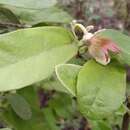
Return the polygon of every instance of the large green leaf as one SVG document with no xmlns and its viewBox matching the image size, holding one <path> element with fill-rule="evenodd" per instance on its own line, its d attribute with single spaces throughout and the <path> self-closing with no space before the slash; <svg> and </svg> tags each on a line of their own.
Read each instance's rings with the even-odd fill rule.
<svg viewBox="0 0 130 130">
<path fill-rule="evenodd" d="M 12 108 L 16 113 L 19 117 L 25 120 L 29 120 L 31 118 L 32 114 L 30 106 L 26 100 L 21 96 L 18 94 L 10 94 L 8 95 L 7 96 L 8 102 L 9 102 Z"/>
<path fill-rule="evenodd" d="M 61 9 L 60 9 L 56 7 L 52 7 L 39 10 L 30 9 L 20 8 L 9 6 L 5 6 L 6 8 L 11 10 L 19 19 L 22 24 L 33 25 L 44 22 L 59 23 L 70 23 L 72 21 L 72 17 L 66 12 Z"/>
<path fill-rule="evenodd" d="M 101 119 L 106 117 L 110 115 L 117 110 L 121 106 L 123 101 L 124 101 L 125 96 L 126 82 L 126 76 L 123 68 L 113 62 L 107 66 L 103 66 L 99 64 L 94 61 L 88 61 L 83 67 L 79 73 L 78 77 L 77 90 L 77 95 L 79 108 L 83 115 L 94 119 Z"/>
<path fill-rule="evenodd" d="M 76 92 L 77 78 L 79 71 L 81 68 L 82 67 L 78 65 L 68 64 L 60 64 L 62 65 L 57 65 L 56 67 L 56 71 L 55 69 L 57 77 L 61 83 L 65 88 L 65 90 L 66 88 L 71 95 L 72 93 L 72 96 L 76 96 Z"/>
<path fill-rule="evenodd" d="M 44 79 L 51 75 L 54 69 L 55 65 L 66 62 L 67 61 L 75 55 L 77 51 L 77 47 L 76 46 L 72 44 L 73 40 L 73 38 L 69 32 L 65 29 L 60 27 L 40 27 L 38 28 L 24 29 L 9 33 L 8 34 L 0 35 L 0 80 L 0 91 L 4 91 L 21 88 L 36 82 Z"/>
<path fill-rule="evenodd" d="M 50 6 L 54 6 L 57 2 L 57 0 L 0 0 L 0 4 L 8 5 L 12 5 L 13 6 L 27 8 L 40 9 L 50 7 Z"/>
<path fill-rule="evenodd" d="M 110 29 L 106 29 L 102 31 L 101 31 L 98 33 L 96 34 L 107 38 L 108 38 L 114 41 L 121 49 L 121 54 L 119 58 L 120 58 L 120 60 L 128 64 L 130 64 L 130 37 L 118 31 Z"/>
</svg>

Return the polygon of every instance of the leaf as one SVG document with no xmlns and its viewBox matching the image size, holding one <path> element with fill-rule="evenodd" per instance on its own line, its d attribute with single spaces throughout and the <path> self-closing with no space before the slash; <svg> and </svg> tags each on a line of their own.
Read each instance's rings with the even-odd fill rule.
<svg viewBox="0 0 130 130">
<path fill-rule="evenodd" d="M 16 16 L 8 9 L 0 6 L 0 22 L 5 23 L 9 23 L 7 22 L 11 23 L 15 23 L 13 24 L 17 23 L 15 24 L 19 23 L 19 22 Z"/>
<path fill-rule="evenodd" d="M 46 79 L 42 81 L 41 80 L 41 85 L 40 86 L 45 89 L 48 90 L 55 90 L 59 92 L 61 92 L 68 93 L 68 92 L 63 86 L 57 78 L 55 74 L 52 75 L 52 76 L 47 79 Z"/>
<path fill-rule="evenodd" d="M 21 96 L 25 98 L 31 107 L 32 111 L 32 118 L 28 120 L 23 120 L 17 116 L 14 112 L 11 107 L 5 108 L 5 111 L 2 112 L 0 116 L 2 115 L 1 119 L 3 120 L 6 125 L 11 126 L 12 129 L 19 130 L 52 130 L 60 128 L 62 126 L 57 126 L 57 121 L 59 121 L 59 116 L 60 115 L 56 116 L 58 110 L 60 110 L 59 114 L 60 113 L 62 108 L 70 117 L 70 113 L 68 113 L 68 106 L 74 113 L 74 109 L 70 108 L 71 106 L 71 98 L 66 95 L 62 93 L 59 96 L 59 93 L 55 93 L 52 100 L 50 98 L 48 106 L 44 107 L 45 108 L 40 108 L 39 100 L 38 95 L 38 90 L 36 86 L 28 86 L 30 87 L 23 88 L 19 90 L 17 90 L 17 93 L 21 95 Z M 60 97 L 64 97 L 61 101 L 60 99 L 62 98 Z M 59 103 L 57 106 L 57 102 Z M 56 109 L 57 111 L 54 110 Z M 60 101 L 60 103 L 58 102 Z M 64 108 L 63 106 L 64 104 Z M 73 116 L 72 114 L 71 116 Z"/>
<path fill-rule="evenodd" d="M 71 97 L 64 93 L 57 93 L 57 95 L 56 93 L 54 97 L 52 101 L 51 99 L 48 104 L 51 109 L 52 107 L 52 109 L 56 114 L 57 116 L 61 118 L 68 119 L 68 121 L 71 117 L 72 119 L 72 117 L 76 111 L 76 109 L 74 105 L 73 107 L 74 103 L 73 105 L 74 102 L 73 102 Z M 63 97 L 65 98 L 62 98 Z"/>
<path fill-rule="evenodd" d="M 115 42 L 120 48 L 121 50 L 121 54 L 119 58 L 119 60 L 123 61 L 125 63 L 130 65 L 130 37 L 118 31 L 110 29 L 107 29 L 103 30 L 96 34 L 107 38 L 108 38 Z"/>
<path fill-rule="evenodd" d="M 10 126 L 16 130 L 30 130 L 28 129 L 33 130 L 51 130 L 47 128 L 45 121 L 43 118 L 43 116 L 42 112 L 39 112 L 33 111 L 33 117 L 29 120 L 23 120 L 17 116 L 13 110 L 9 107 L 10 108 L 6 109 L 6 113 L 3 114 L 3 119 L 6 124 Z"/>
<path fill-rule="evenodd" d="M 0 130 L 12 130 L 9 128 L 1 128 Z"/>
<path fill-rule="evenodd" d="M 51 23 L 70 23 L 72 21 L 72 17 L 66 12 L 63 10 L 56 7 L 52 7 L 38 10 L 30 9 L 20 8 L 9 6 L 5 6 L 5 7 L 13 12 L 19 19 L 22 24 L 32 25 L 36 25 L 36 24 L 45 22 L 48 23 L 48 22 Z"/>
<path fill-rule="evenodd" d="M 28 103 L 23 97 L 18 94 L 11 94 L 7 95 L 8 102 L 9 102 L 12 108 L 17 115 L 24 120 L 29 120 L 31 118 L 32 114 L 31 109 Z"/>
<path fill-rule="evenodd" d="M 69 64 L 60 64 L 62 65 L 57 65 L 55 69 L 57 77 L 61 83 L 65 88 L 65 90 L 66 88 L 71 95 L 72 93 L 72 96 L 76 96 L 76 91 L 77 77 L 78 74 L 80 69 L 81 69 L 81 66 L 77 65 Z"/>
<path fill-rule="evenodd" d="M 112 129 L 108 123 L 104 121 L 100 120 L 102 121 L 91 121 L 92 125 L 92 129 L 95 130 L 112 130 Z"/>
<path fill-rule="evenodd" d="M 51 130 L 61 130 L 57 127 L 59 126 L 56 126 L 56 120 L 52 110 L 50 109 L 52 108 L 45 108 L 43 112 L 43 115 L 50 129 Z"/>
<path fill-rule="evenodd" d="M 88 61 L 83 67 L 79 73 L 78 77 L 77 88 L 77 97 L 79 108 L 81 112 L 84 116 L 89 117 L 93 119 L 100 119 L 105 118 L 109 116 L 114 112 L 118 110 L 122 104 L 125 98 L 126 80 L 126 75 L 124 69 L 114 62 L 110 64 L 107 66 L 103 66 L 99 64 L 94 61 Z"/>
<path fill-rule="evenodd" d="M 5 110 L 2 114 L 1 112 L 1 118 L 5 123 L 6 124 L 12 128 L 16 130 L 50 130 L 47 125 L 44 118 L 42 110 L 40 108 L 38 97 L 36 89 L 32 86 L 30 86 L 19 90 L 17 90 L 17 93 L 21 95 L 21 96 L 25 98 L 31 107 L 32 112 L 32 116 L 31 119 L 27 120 L 24 120 L 22 119 L 18 116 L 16 114 L 12 109 L 12 107 L 5 108 Z"/>
<path fill-rule="evenodd" d="M 75 45 L 71 44 L 73 42 L 73 38 L 69 32 L 63 28 L 59 27 L 41 27 L 37 28 L 24 29 L 9 33 L 8 34 L 0 35 L 0 59 L 1 57 L 0 64 L 0 91 L 5 91 L 15 89 L 19 89 L 26 86 L 44 79 L 50 76 L 54 70 L 54 67 L 58 64 L 64 63 L 70 59 L 75 55 L 77 51 L 77 47 Z"/>
<path fill-rule="evenodd" d="M 10 106 L 5 108 L 3 112 L 1 112 L 0 117 L 3 122 L 8 126 L 9 126 L 13 129 L 18 130 L 48 130 L 61 129 L 61 125 L 59 126 L 56 124 L 59 123 L 60 119 L 64 119 L 63 118 L 68 120 L 73 118 L 75 112 L 77 112 L 75 107 L 73 102 L 73 106 L 72 104 L 72 98 L 66 94 L 62 93 L 56 93 L 52 96 L 54 97 L 48 101 L 48 106 L 41 108 L 39 102 L 38 92 L 38 88 L 34 85 L 32 86 L 31 86 L 17 90 L 17 93 L 23 97 L 24 97 L 31 107 L 32 113 L 32 118 L 28 120 L 24 120 L 22 119 L 18 116 L 16 114 L 12 109 Z"/>
<path fill-rule="evenodd" d="M 17 92 L 18 94 L 23 96 L 27 101 L 31 107 L 34 111 L 39 111 L 40 109 L 39 99 L 37 89 L 33 86 L 28 86 L 28 87 L 17 90 Z"/>
<path fill-rule="evenodd" d="M 19 22 L 17 18 L 9 9 L 2 7 L 0 7 L 0 33 L 3 33 L 14 30 L 15 28 L 16 27 L 13 28 L 12 26 L 12 28 L 8 25 L 11 24 L 19 24 Z"/>
<path fill-rule="evenodd" d="M 39 1 L 33 0 L 0 0 L 0 4 L 9 5 L 18 7 L 27 8 L 36 9 L 40 9 L 49 7 L 54 6 L 57 2 L 57 0 L 37 0 Z"/>
</svg>

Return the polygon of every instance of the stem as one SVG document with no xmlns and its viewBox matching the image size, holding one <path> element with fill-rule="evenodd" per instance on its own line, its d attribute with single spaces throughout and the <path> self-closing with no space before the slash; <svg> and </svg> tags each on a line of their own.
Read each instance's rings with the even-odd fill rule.
<svg viewBox="0 0 130 130">
<path fill-rule="evenodd" d="M 129 129 L 130 117 L 129 113 L 127 113 L 129 112 L 125 113 L 123 117 L 122 128 L 121 130 L 128 130 Z M 129 98 L 128 96 L 127 103 L 127 107 L 130 108 Z"/>
<path fill-rule="evenodd" d="M 130 117 L 128 113 L 126 113 L 123 118 L 122 129 L 120 130 L 128 130 L 129 128 Z"/>
</svg>

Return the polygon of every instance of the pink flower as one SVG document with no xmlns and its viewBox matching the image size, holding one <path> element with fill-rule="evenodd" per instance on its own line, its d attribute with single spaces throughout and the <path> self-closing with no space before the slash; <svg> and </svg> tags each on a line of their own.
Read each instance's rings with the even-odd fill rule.
<svg viewBox="0 0 130 130">
<path fill-rule="evenodd" d="M 111 52 L 117 54 L 121 52 L 121 50 L 112 40 L 99 36 L 95 35 L 98 33 L 104 30 L 100 30 L 94 33 L 95 34 L 88 32 L 94 28 L 92 25 L 90 26 L 85 27 L 81 24 L 77 23 L 74 19 L 71 24 L 73 33 L 74 33 L 74 36 L 83 43 L 83 45 L 87 46 L 88 47 L 88 51 L 91 57 L 95 59 L 95 60 L 101 64 L 106 65 L 109 63 L 111 58 L 110 59 L 110 55 L 109 53 Z"/>
<path fill-rule="evenodd" d="M 93 37 L 87 40 L 86 42 L 88 42 L 88 51 L 90 55 L 94 58 L 95 58 L 96 61 L 104 65 L 107 65 L 110 61 L 110 57 L 109 52 L 112 52 L 116 54 L 121 52 L 120 48 L 112 41 L 109 39 L 97 36 L 93 36 Z"/>
</svg>

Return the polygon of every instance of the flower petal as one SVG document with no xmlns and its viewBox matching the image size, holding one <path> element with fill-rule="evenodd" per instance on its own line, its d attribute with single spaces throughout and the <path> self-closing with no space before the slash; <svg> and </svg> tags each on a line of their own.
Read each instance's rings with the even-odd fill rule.
<svg viewBox="0 0 130 130">
<path fill-rule="evenodd" d="M 90 55 L 99 63 L 103 65 L 107 65 L 110 61 L 110 58 L 107 51 L 102 50 L 101 48 L 97 48 L 93 46 L 90 46 L 88 49 Z"/>
<path fill-rule="evenodd" d="M 106 64 L 110 63 L 110 57 L 109 56 L 105 57 L 107 56 L 100 58 L 99 57 L 95 57 L 95 60 L 99 63 L 103 65 L 108 65 Z"/>
<path fill-rule="evenodd" d="M 88 40 L 89 44 L 88 50 L 90 55 L 94 58 L 95 58 L 96 61 L 104 65 L 107 65 L 110 61 L 109 51 L 113 52 L 114 53 L 119 53 L 121 51 L 119 47 L 113 42 L 110 40 L 106 38 L 104 38 L 97 36 L 93 36 L 92 38 Z"/>
</svg>

